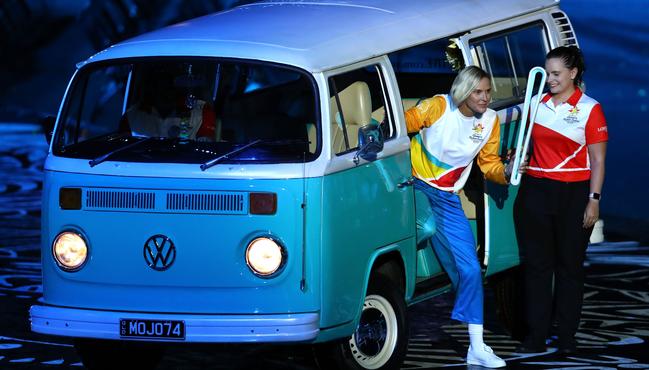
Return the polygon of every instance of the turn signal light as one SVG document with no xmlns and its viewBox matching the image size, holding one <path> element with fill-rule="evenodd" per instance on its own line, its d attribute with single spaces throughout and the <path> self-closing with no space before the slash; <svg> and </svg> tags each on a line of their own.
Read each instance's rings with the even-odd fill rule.
<svg viewBox="0 0 649 370">
<path fill-rule="evenodd" d="M 80 188 L 60 188 L 59 193 L 59 204 L 61 209 L 68 210 L 81 210 L 81 197 L 82 193 Z"/>
<path fill-rule="evenodd" d="M 250 214 L 267 215 L 272 215 L 276 213 L 277 209 L 277 195 L 274 193 L 250 193 L 249 196 Z"/>
</svg>

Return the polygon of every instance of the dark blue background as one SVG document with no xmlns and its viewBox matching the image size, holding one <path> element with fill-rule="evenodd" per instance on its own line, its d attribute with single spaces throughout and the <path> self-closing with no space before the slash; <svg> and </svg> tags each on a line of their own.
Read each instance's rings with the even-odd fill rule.
<svg viewBox="0 0 649 370">
<path fill-rule="evenodd" d="M 245 2 L 232 0 L 167 0 L 163 1 L 123 0 L 92 1 L 88 0 L 1 0 L 0 17 L 0 122 L 33 122 L 44 116 L 56 114 L 60 100 L 76 63 L 108 45 L 131 36 L 173 23 Z M 607 170 L 601 209 L 607 238 L 630 238 L 649 241 L 649 196 L 648 192 L 649 130 L 649 0 L 564 0 L 560 6 L 570 17 L 586 59 L 587 70 L 585 76 L 587 94 L 601 102 L 608 121 L 610 138 L 607 157 Z"/>
<path fill-rule="evenodd" d="M 561 8 L 569 15 L 585 57 L 587 67 L 585 77 L 587 93 L 601 103 L 609 124 L 609 142 L 606 165 L 606 174 L 601 211 L 606 224 L 605 232 L 617 232 L 639 239 L 647 240 L 649 236 L 649 48 L 649 0 L 637 0 L 607 1 L 603 0 L 566 0 L 561 2 Z"/>
</svg>

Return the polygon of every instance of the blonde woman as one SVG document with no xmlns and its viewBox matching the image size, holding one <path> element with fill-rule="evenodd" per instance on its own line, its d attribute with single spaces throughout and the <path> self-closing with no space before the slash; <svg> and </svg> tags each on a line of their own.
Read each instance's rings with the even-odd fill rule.
<svg viewBox="0 0 649 370">
<path fill-rule="evenodd" d="M 436 231 L 430 241 L 439 259 L 450 278 L 456 291 L 456 298 L 451 318 L 468 324 L 470 343 L 466 359 L 469 364 L 493 368 L 505 366 L 505 362 L 495 354 L 483 341 L 483 289 L 481 269 L 477 258 L 474 238 L 468 221 L 463 212 L 458 194 L 465 184 L 475 158 L 479 167 L 487 179 L 500 184 L 507 184 L 511 173 L 511 166 L 507 167 L 502 163 L 498 154 L 500 142 L 500 125 L 496 112 L 488 108 L 491 97 L 491 79 L 485 71 L 475 66 L 470 66 L 460 71 L 453 83 L 449 95 L 437 95 L 423 101 L 405 113 L 409 133 L 416 133 L 411 140 L 411 158 L 413 170 L 415 191 L 422 191 L 429 200 L 436 222 Z"/>
</svg>

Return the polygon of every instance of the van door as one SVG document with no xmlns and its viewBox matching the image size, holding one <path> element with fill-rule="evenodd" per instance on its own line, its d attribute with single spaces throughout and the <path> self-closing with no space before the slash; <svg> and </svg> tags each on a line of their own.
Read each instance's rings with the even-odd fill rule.
<svg viewBox="0 0 649 370">
<path fill-rule="evenodd" d="M 322 300 L 321 327 L 329 327 L 351 321 L 360 310 L 373 257 L 378 249 L 383 248 L 398 251 L 407 270 L 413 265 L 415 250 L 414 245 L 415 225 L 412 187 L 403 185 L 411 175 L 408 137 L 396 129 L 394 108 L 390 103 L 386 79 L 386 59 L 377 58 L 371 61 L 325 74 L 329 94 L 322 98 L 323 112 L 330 115 L 322 119 L 324 135 L 329 135 L 328 146 L 322 150 L 330 159 L 323 181 L 322 234 Z M 378 124 L 384 139 L 383 150 L 377 154 L 376 160 L 367 161 L 357 155 L 359 147 L 359 129 L 372 123 Z"/>
<path fill-rule="evenodd" d="M 492 76 L 492 102 L 489 106 L 498 112 L 501 125 L 501 157 L 505 158 L 510 150 L 516 145 L 528 73 L 533 66 L 544 66 L 546 53 L 551 49 L 548 27 L 542 14 L 518 19 L 514 21 L 477 30 L 459 38 L 465 50 L 469 50 L 470 54 L 466 56 L 469 63 L 480 66 Z M 486 182 L 484 198 L 485 210 L 485 251 L 484 262 L 487 266 L 487 276 L 519 264 L 519 257 L 513 220 L 513 205 L 518 188 Z"/>
<path fill-rule="evenodd" d="M 397 80 L 402 104 L 404 110 L 410 109 L 422 100 L 438 94 L 448 94 L 453 81 L 457 75 L 457 71 L 465 65 L 465 58 L 461 46 L 457 41 L 458 34 L 395 51 L 388 55 Z M 450 287 L 450 280 L 442 268 L 430 242 L 418 243 L 417 262 L 417 282 L 415 292 L 415 302 L 437 294 Z M 482 190 L 483 184 L 473 187 L 467 186 L 460 195 L 462 206 L 479 245 L 480 244 L 483 215 L 481 211 L 482 207 Z M 418 230 L 418 241 L 423 240 L 431 236 L 431 230 L 434 234 L 434 225 L 441 220 L 430 221 L 433 217 L 427 197 L 419 192 L 415 192 L 415 205 L 418 221 L 424 224 L 423 230 Z"/>
</svg>

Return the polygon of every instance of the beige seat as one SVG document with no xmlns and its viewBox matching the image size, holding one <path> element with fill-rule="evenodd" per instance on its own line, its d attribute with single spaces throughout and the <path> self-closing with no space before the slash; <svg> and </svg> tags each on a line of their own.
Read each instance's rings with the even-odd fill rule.
<svg viewBox="0 0 649 370">
<path fill-rule="evenodd" d="M 339 153 L 358 147 L 358 129 L 370 123 L 372 110 L 371 103 L 371 97 L 368 85 L 362 81 L 356 81 L 343 90 L 338 93 L 340 104 L 342 108 L 347 134 L 349 145 L 349 149 L 345 145 L 344 134 L 342 126 L 342 120 L 340 116 L 335 96 L 330 98 L 330 116 L 331 132 L 332 152 Z"/>
<path fill-rule="evenodd" d="M 462 190 L 458 194 L 460 199 L 463 210 L 467 219 L 471 220 L 475 220 L 477 217 L 476 208 L 477 210 L 476 204 L 471 201 L 467 196 L 466 191 Z"/>
<path fill-rule="evenodd" d="M 512 98 L 514 87 L 514 83 L 513 78 L 509 77 L 499 77 L 495 76 L 491 78 L 493 83 L 492 90 L 492 101 L 495 101 Z M 519 77 L 516 82 L 521 90 L 525 89 L 527 82 L 527 77 Z"/>
<path fill-rule="evenodd" d="M 306 123 L 307 135 L 309 142 L 309 152 L 314 154 L 317 148 L 317 129 L 315 124 L 310 122 Z"/>
<path fill-rule="evenodd" d="M 419 102 L 424 99 L 418 98 L 403 98 L 402 101 L 404 112 L 416 105 Z"/>
<path fill-rule="evenodd" d="M 412 107 L 417 104 L 416 103 L 420 101 L 422 99 L 414 98 L 403 98 L 402 101 L 403 108 L 404 112 Z M 382 122 L 384 118 L 385 107 L 383 106 L 382 106 L 372 112 L 372 119 L 373 119 L 378 122 Z"/>
</svg>

